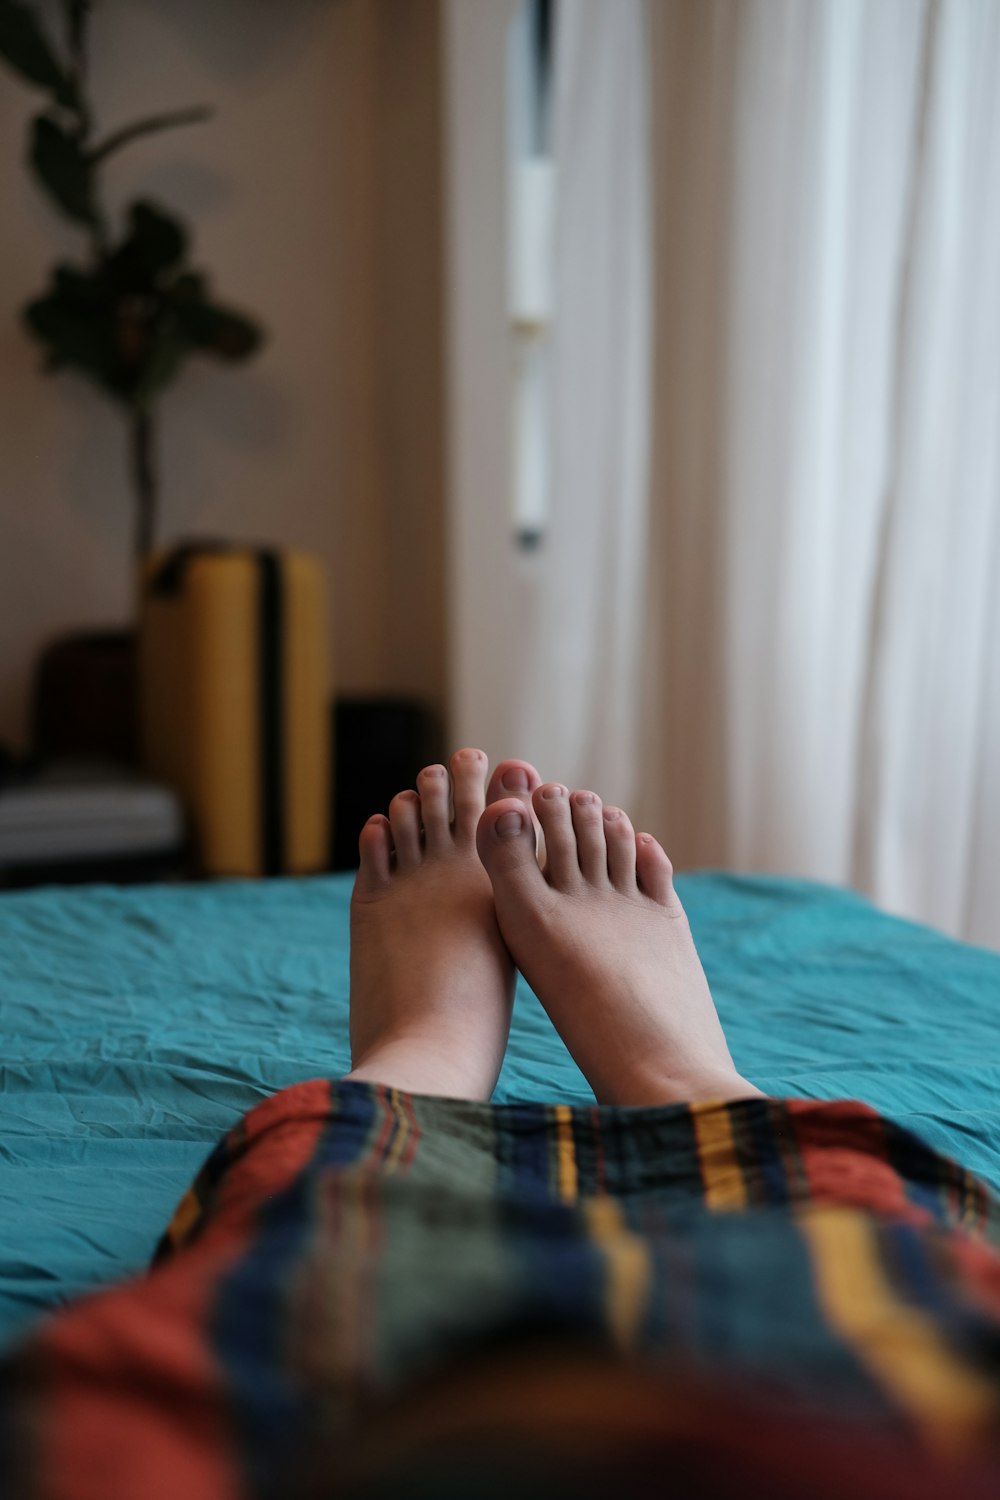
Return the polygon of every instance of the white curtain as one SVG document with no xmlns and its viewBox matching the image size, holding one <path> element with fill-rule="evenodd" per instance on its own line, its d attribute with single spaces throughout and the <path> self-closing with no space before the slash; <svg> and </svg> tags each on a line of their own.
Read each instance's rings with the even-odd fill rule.
<svg viewBox="0 0 1000 1500">
<path fill-rule="evenodd" d="M 561 0 L 557 74 L 558 241 L 554 427 L 555 494 L 537 651 L 524 691 L 522 737 L 552 773 L 636 805 L 641 822 L 662 835 L 678 863 L 792 873 L 859 885 L 886 907 L 1000 947 L 1000 4 L 980 0 L 648 0 L 646 26 L 632 0 Z M 643 142 L 647 89 L 652 108 L 649 181 Z M 641 243 L 647 212 L 652 220 L 653 268 Z M 647 408 L 647 330 L 654 335 Z"/>
<path fill-rule="evenodd" d="M 865 816 L 858 874 L 886 903 L 1000 947 L 1000 732 L 997 657 L 1000 652 L 1000 7 L 992 0 L 951 0 L 929 8 L 925 24 L 926 70 L 906 276 L 903 285 L 899 356 L 895 373 L 895 421 L 884 517 L 885 536 L 878 590 L 873 677 L 864 761 Z"/>
</svg>

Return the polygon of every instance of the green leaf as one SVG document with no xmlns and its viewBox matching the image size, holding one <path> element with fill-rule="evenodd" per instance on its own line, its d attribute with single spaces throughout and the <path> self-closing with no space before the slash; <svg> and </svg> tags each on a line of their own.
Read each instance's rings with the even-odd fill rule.
<svg viewBox="0 0 1000 1500">
<path fill-rule="evenodd" d="M 69 264 L 59 263 L 54 268 L 52 278 L 54 291 L 63 299 L 81 307 L 107 309 L 108 300 L 105 282 L 99 271 L 83 270 Z"/>
<path fill-rule="evenodd" d="M 177 375 L 181 366 L 191 351 L 191 344 L 172 320 L 168 320 L 156 329 L 151 348 L 136 387 L 135 399 L 144 404 L 148 402 L 168 386 Z"/>
<path fill-rule="evenodd" d="M 194 272 L 187 272 L 177 277 L 170 291 L 171 304 L 177 308 L 207 301 L 207 281 L 204 275 Z"/>
<path fill-rule="evenodd" d="M 93 176 L 90 161 L 75 137 L 50 116 L 42 115 L 34 121 L 30 159 L 36 174 L 57 205 L 71 218 L 89 225 L 95 222 L 95 210 L 93 196 Z"/>
<path fill-rule="evenodd" d="M 263 342 L 263 331 L 250 319 L 237 311 L 211 303 L 201 295 L 204 284 L 200 277 L 182 277 L 175 288 L 175 309 L 179 324 L 193 345 L 200 350 L 232 362 L 244 360 L 254 354 Z M 192 295 L 192 283 L 197 285 L 196 295 Z"/>
<path fill-rule="evenodd" d="M 23 79 L 50 91 L 61 105 L 71 108 L 77 108 L 77 95 L 73 81 L 62 69 L 32 8 L 18 0 L 0 0 L 0 54 Z"/>
<path fill-rule="evenodd" d="M 148 271 L 134 258 L 124 270 L 119 249 L 116 256 L 93 269 L 64 264 L 56 266 L 48 293 L 30 304 L 24 315 L 28 326 L 47 351 L 49 368 L 74 368 L 115 399 L 130 406 L 147 405 L 174 381 L 188 357 L 198 350 L 232 361 L 248 358 L 262 343 L 263 332 L 243 314 L 211 303 L 206 296 L 207 279 L 195 272 L 184 271 L 164 285 L 154 285 Z M 133 212 L 133 223 L 143 227 L 125 243 L 148 244 L 154 226 L 162 231 L 167 217 Z M 179 244 L 164 234 L 160 251 L 176 255 Z"/>
<path fill-rule="evenodd" d="M 179 266 L 187 253 L 188 243 L 187 231 L 180 222 L 147 200 L 139 200 L 132 204 L 129 211 L 129 233 L 117 254 L 123 262 L 132 266 L 153 283 L 165 272 Z"/>
<path fill-rule="evenodd" d="M 118 296 L 160 296 L 169 284 L 175 271 L 182 262 L 187 250 L 187 233 L 180 223 L 148 203 L 137 202 L 130 208 L 128 233 L 107 259 L 104 267 L 109 281 Z"/>
<path fill-rule="evenodd" d="M 23 317 L 31 332 L 46 347 L 49 369 L 73 367 L 90 378 L 107 393 L 120 398 L 122 394 L 111 309 L 100 276 L 65 266 L 56 268 L 51 291 L 27 305 Z"/>
</svg>

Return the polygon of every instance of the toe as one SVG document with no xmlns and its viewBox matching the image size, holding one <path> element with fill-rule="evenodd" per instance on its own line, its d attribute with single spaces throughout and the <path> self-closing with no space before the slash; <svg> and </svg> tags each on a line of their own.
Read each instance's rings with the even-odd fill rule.
<svg viewBox="0 0 1000 1500">
<path fill-rule="evenodd" d="M 405 871 L 416 867 L 421 863 L 422 853 L 420 832 L 421 822 L 420 799 L 415 791 L 408 790 L 398 793 L 389 805 L 389 820 L 398 870 Z"/>
<path fill-rule="evenodd" d="M 479 819 L 476 840 L 478 853 L 493 885 L 499 916 L 501 904 L 509 908 L 511 901 L 520 903 L 527 900 L 537 902 L 552 898 L 536 857 L 534 828 L 529 810 L 518 798 L 508 798 L 489 805 Z"/>
<path fill-rule="evenodd" d="M 667 855 L 655 838 L 645 833 L 640 833 L 636 839 L 636 873 L 639 886 L 643 893 L 665 907 L 673 900 L 672 865 Z"/>
<path fill-rule="evenodd" d="M 621 809 L 613 806 L 606 806 L 603 810 L 604 831 L 607 847 L 607 868 L 609 878 L 615 889 L 627 893 L 636 891 L 636 839 L 631 821 Z"/>
<path fill-rule="evenodd" d="M 526 761 L 516 760 L 504 760 L 498 764 L 491 775 L 486 794 L 487 805 L 505 798 L 514 797 L 530 802 L 531 795 L 541 782 L 541 778 L 535 767 Z"/>
<path fill-rule="evenodd" d="M 488 762 L 485 753 L 481 749 L 468 748 L 457 751 L 451 758 L 452 791 L 454 810 L 454 837 L 461 842 L 474 842 L 478 822 L 485 805 L 485 787 Z"/>
<path fill-rule="evenodd" d="M 359 837 L 360 864 L 355 884 L 355 893 L 360 897 L 373 895 L 388 885 L 390 880 L 392 843 L 389 820 L 383 815 L 375 815 L 366 822 Z"/>
<path fill-rule="evenodd" d="M 547 878 L 552 885 L 561 889 L 578 884 L 581 876 L 567 788 L 558 783 L 546 783 L 533 793 L 532 803 L 544 836 Z"/>
<path fill-rule="evenodd" d="M 573 828 L 576 838 L 578 863 L 583 876 L 590 884 L 607 887 L 609 883 L 607 851 L 600 798 L 590 790 L 576 790 L 571 794 L 570 805 Z"/>
<path fill-rule="evenodd" d="M 447 769 L 443 765 L 435 764 L 424 768 L 417 776 L 417 786 L 426 847 L 432 851 L 447 847 L 451 842 L 450 813 L 450 786 Z"/>
<path fill-rule="evenodd" d="M 498 764 L 490 778 L 486 794 L 486 805 L 512 797 L 522 802 L 530 816 L 537 849 L 539 824 L 532 806 L 532 795 L 541 783 L 540 775 L 534 766 L 523 760 L 504 760 Z"/>
</svg>

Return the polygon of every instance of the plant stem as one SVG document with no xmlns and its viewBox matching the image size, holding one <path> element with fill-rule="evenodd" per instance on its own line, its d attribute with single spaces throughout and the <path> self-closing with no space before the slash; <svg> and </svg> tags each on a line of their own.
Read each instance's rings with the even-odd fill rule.
<svg viewBox="0 0 1000 1500">
<path fill-rule="evenodd" d="M 69 0 L 68 8 L 69 30 L 69 45 L 78 78 L 82 81 L 85 73 L 87 57 L 86 55 L 87 27 L 89 20 L 90 0 Z"/>
<path fill-rule="evenodd" d="M 182 126 L 204 122 L 211 118 L 212 112 L 209 108 L 199 106 L 165 113 L 122 128 L 90 151 L 91 161 L 98 164 L 128 144 L 147 135 Z"/>
<path fill-rule="evenodd" d="M 151 411 L 144 404 L 132 407 L 131 432 L 131 462 L 133 483 L 136 501 L 135 560 L 139 567 L 151 553 L 155 538 L 157 515 L 157 488 L 154 459 L 155 430 Z"/>
<path fill-rule="evenodd" d="M 90 112 L 85 98 L 88 61 L 88 33 L 91 5 L 90 0 L 64 0 L 68 33 L 68 45 L 72 75 L 78 101 L 79 133 L 81 140 L 85 140 L 91 128 Z"/>
<path fill-rule="evenodd" d="M 75 132 L 79 146 L 85 153 L 93 125 L 93 120 L 87 96 L 87 75 L 89 59 L 89 27 L 91 19 L 92 0 L 63 0 L 68 33 L 67 37 L 71 74 L 75 88 L 77 124 Z M 91 232 L 92 250 L 95 263 L 99 263 L 108 251 L 108 233 L 105 215 L 98 203 Z"/>
</svg>

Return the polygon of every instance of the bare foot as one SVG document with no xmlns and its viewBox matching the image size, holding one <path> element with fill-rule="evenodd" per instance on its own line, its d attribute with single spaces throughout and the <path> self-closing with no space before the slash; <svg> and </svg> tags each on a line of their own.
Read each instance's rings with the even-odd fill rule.
<svg viewBox="0 0 1000 1500">
<path fill-rule="evenodd" d="M 479 749 L 463 749 L 451 756 L 451 778 L 443 765 L 427 766 L 417 778 L 418 791 L 403 791 L 390 803 L 389 816 L 371 817 L 360 835 L 360 865 L 351 905 L 350 1032 L 354 1079 L 387 1083 L 408 1091 L 487 1100 L 496 1084 L 507 1042 L 514 988 L 513 966 L 496 924 L 491 883 L 476 853 L 476 826 L 487 802 L 503 798 L 523 811 L 530 827 L 530 796 L 540 779 L 534 768 L 521 761 L 500 762 L 486 788 L 487 756 Z"/>
<path fill-rule="evenodd" d="M 533 805 L 546 840 L 546 870 L 538 868 L 532 823 L 522 803 L 506 800 L 491 805 L 479 819 L 478 851 L 492 883 L 499 927 L 509 950 L 602 1103 L 635 1105 L 752 1096 L 761 1092 L 739 1075 L 731 1058 L 683 908 L 673 888 L 671 863 L 657 841 L 644 833 L 636 837 L 628 817 L 618 808 L 603 808 L 597 795 L 548 783 L 534 792 Z"/>
</svg>

